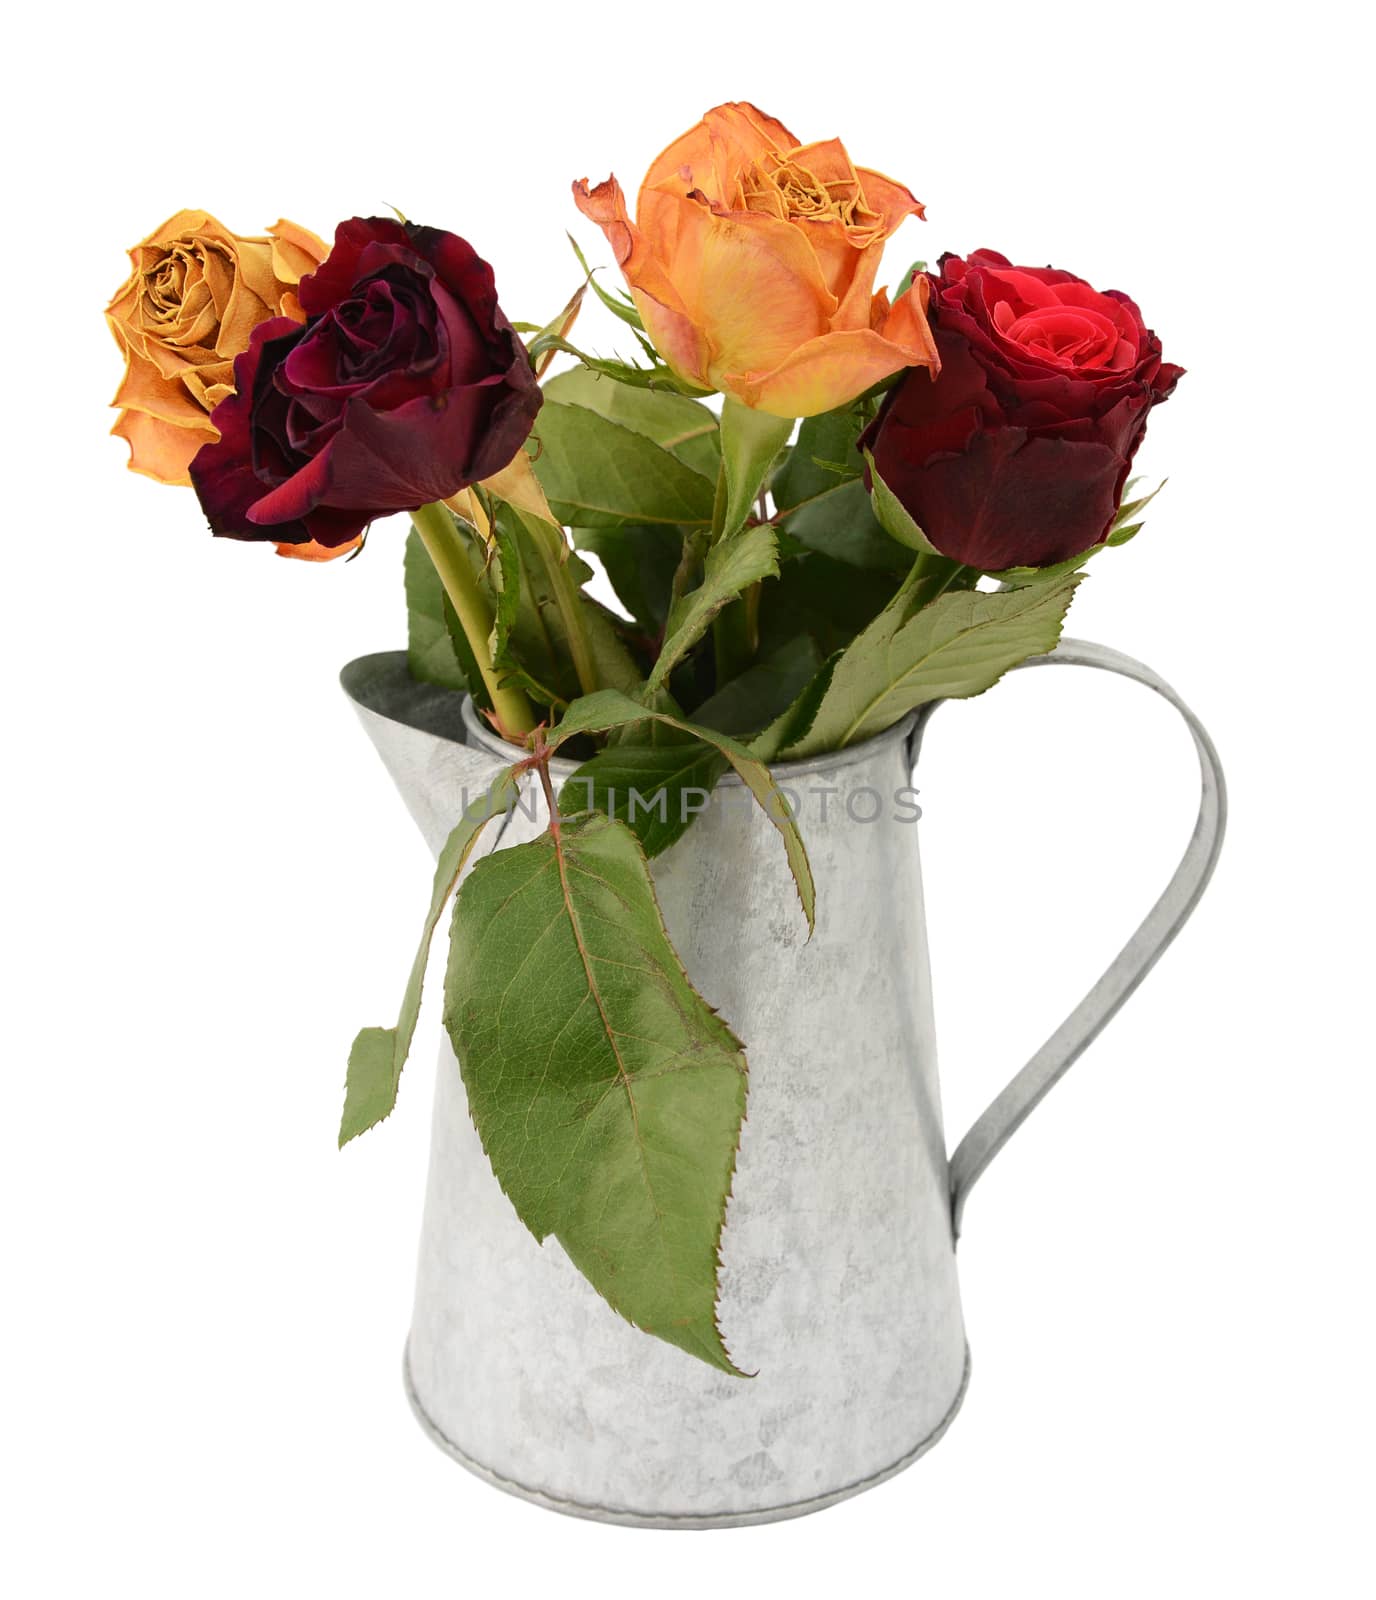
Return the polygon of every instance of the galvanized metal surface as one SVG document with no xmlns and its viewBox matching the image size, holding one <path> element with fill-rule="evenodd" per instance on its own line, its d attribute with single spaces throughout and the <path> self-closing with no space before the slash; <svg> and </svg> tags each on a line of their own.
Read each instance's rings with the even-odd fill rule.
<svg viewBox="0 0 1376 1600">
<path fill-rule="evenodd" d="M 538 1246 L 500 1192 L 473 1129 L 453 1051 L 442 1046 L 415 1304 L 406 1364 L 407 1391 L 427 1431 L 450 1454 L 496 1486 L 569 1514 L 657 1527 L 717 1526 L 773 1520 L 821 1508 L 894 1474 L 937 1440 L 959 1407 L 969 1372 L 955 1267 L 951 1176 L 941 1118 L 917 833 L 903 805 L 920 718 L 850 751 L 775 769 L 792 793 L 818 883 L 818 925 L 810 943 L 776 832 L 731 778 L 686 836 L 653 864 L 667 926 L 694 983 L 748 1044 L 749 1102 L 722 1248 L 720 1321 L 729 1350 L 755 1378 L 734 1380 L 633 1329 L 608 1308 L 552 1239 Z M 345 688 L 434 852 L 469 797 L 485 787 L 510 754 L 470 716 L 463 745 L 454 698 L 412 683 L 399 654 L 364 658 L 345 669 Z M 978 1123 L 958 1198 L 1069 1060 L 1048 1062 L 1043 1051 Z M 1200 827 L 1210 839 L 1206 864 L 1189 856 L 1171 890 L 1196 900 L 1222 836 L 1222 779 L 1211 761 L 1216 806 Z M 518 812 L 488 828 L 481 852 L 533 838 L 545 822 Z M 1152 681 L 1145 668 L 1068 641 L 1080 661 Z M 1110 984 L 1108 1013 L 1125 998 Z"/>
</svg>

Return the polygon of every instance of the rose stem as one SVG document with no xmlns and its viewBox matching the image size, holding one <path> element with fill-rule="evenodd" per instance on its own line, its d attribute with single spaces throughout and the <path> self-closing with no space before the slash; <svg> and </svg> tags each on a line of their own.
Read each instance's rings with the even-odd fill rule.
<svg viewBox="0 0 1376 1600">
<path fill-rule="evenodd" d="M 600 685 L 581 606 L 581 593 L 573 583 L 568 566 L 568 548 L 562 530 L 541 520 L 543 537 L 537 537 L 535 542 L 564 630 L 581 690 L 585 694 L 594 692 Z"/>
<path fill-rule="evenodd" d="M 480 588 L 450 512 L 440 503 L 429 503 L 412 512 L 412 521 L 459 619 L 498 720 L 507 735 L 518 736 L 528 733 L 536 723 L 529 699 L 518 686 L 500 686 L 490 662 L 490 638 L 494 620 L 492 610 Z"/>
<path fill-rule="evenodd" d="M 752 631 L 749 610 L 743 599 L 729 601 L 717 615 L 712 624 L 712 635 L 717 687 L 721 687 L 745 669 L 752 661 L 757 645 L 752 643 Z M 728 495 L 724 459 L 719 468 L 709 544 L 715 545 L 721 535 L 725 522 Z"/>
</svg>

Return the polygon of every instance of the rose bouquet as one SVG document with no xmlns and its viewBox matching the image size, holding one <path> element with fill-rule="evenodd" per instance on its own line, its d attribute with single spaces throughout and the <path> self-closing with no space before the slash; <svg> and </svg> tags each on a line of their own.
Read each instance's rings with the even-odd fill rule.
<svg viewBox="0 0 1376 1600">
<path fill-rule="evenodd" d="M 746 1046 L 695 989 L 664 929 L 650 863 L 685 835 L 724 775 L 735 773 L 778 833 L 808 926 L 818 913 L 805 836 L 773 769 L 868 741 L 935 700 L 979 694 L 1024 659 L 1053 649 L 1085 562 L 1136 533 L 1146 497 L 1130 498 L 1127 477 L 1150 410 L 1179 379 L 1131 299 L 1058 270 L 1018 267 L 989 249 L 912 267 L 892 295 L 875 285 L 886 240 L 922 207 L 904 185 L 854 163 L 838 140 L 806 144 L 749 104 L 719 106 L 654 161 L 631 213 L 618 182 L 573 185 L 576 207 L 603 231 L 626 285 L 609 289 L 592 272 L 545 325 L 508 321 L 486 262 L 460 236 L 400 219 L 350 218 L 328 245 L 293 223 L 242 239 L 202 212 L 180 212 L 132 251 L 133 271 L 107 312 L 129 366 L 115 400 L 134 469 L 194 488 L 213 533 L 318 562 L 360 553 L 378 517 L 410 513 L 404 561 L 412 675 L 463 694 L 510 750 L 499 779 L 454 817 L 396 1026 L 362 1030 L 349 1056 L 341 1144 L 390 1113 L 415 1026 L 431 936 L 450 911 L 444 1019 L 494 1178 L 537 1239 L 552 1235 L 612 1307 L 639 1327 L 730 1373 L 737 1370 L 716 1322 L 719 1249 L 748 1088 Z M 572 338 L 589 288 L 636 346 L 631 361 L 585 353 Z M 525 842 L 493 850 L 503 819 L 533 794 L 545 828 Z M 605 569 L 620 608 L 594 599 L 587 555 Z M 551 759 L 577 762 L 556 787 Z"/>
</svg>

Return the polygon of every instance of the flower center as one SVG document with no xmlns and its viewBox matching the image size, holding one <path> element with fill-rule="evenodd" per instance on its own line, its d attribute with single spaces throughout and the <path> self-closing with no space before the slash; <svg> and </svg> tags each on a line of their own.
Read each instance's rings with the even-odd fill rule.
<svg viewBox="0 0 1376 1600">
<path fill-rule="evenodd" d="M 827 182 L 820 179 L 807 167 L 776 152 L 772 152 L 760 161 L 750 163 L 741 176 L 741 189 L 745 209 L 774 215 L 786 220 L 835 218 L 847 228 L 871 229 L 879 222 L 878 217 L 866 207 L 858 181 L 846 177 Z"/>
<path fill-rule="evenodd" d="M 1132 352 L 1109 317 L 1094 308 L 1060 304 L 1035 307 L 1018 314 L 1006 300 L 994 307 L 994 325 L 1006 339 L 1058 366 L 1089 369 L 1110 368 L 1131 364 Z"/>
<path fill-rule="evenodd" d="M 173 245 L 157 264 L 144 275 L 144 299 L 146 308 L 157 321 L 174 319 L 183 301 L 188 270 L 187 245 L 180 243 Z"/>
</svg>

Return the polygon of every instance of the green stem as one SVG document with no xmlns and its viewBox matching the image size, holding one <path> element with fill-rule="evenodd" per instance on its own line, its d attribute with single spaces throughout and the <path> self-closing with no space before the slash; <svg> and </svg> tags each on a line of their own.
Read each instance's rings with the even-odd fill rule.
<svg viewBox="0 0 1376 1600">
<path fill-rule="evenodd" d="M 715 491 L 712 519 L 708 543 L 714 545 L 719 539 L 724 528 L 728 503 L 728 487 L 724 455 L 720 462 Z"/>
<path fill-rule="evenodd" d="M 591 693 L 601 687 L 583 613 L 581 594 L 573 582 L 567 563 L 568 552 L 562 531 L 544 523 L 550 537 L 535 540 L 562 623 L 578 680 L 583 694 Z"/>
<path fill-rule="evenodd" d="M 450 512 L 440 503 L 429 503 L 411 513 L 414 526 L 432 562 L 462 626 L 503 734 L 518 739 L 535 727 L 535 718 L 528 698 L 518 686 L 500 686 L 490 660 L 493 611 L 481 589 Z"/>
<path fill-rule="evenodd" d="M 912 591 L 928 578 L 939 579 L 933 591 L 923 599 L 923 605 L 929 604 L 948 589 L 960 576 L 971 569 L 964 565 L 934 553 L 920 552 L 917 557 L 904 586 Z"/>
<path fill-rule="evenodd" d="M 716 616 L 712 625 L 712 635 L 717 687 L 720 687 L 737 676 L 748 666 L 754 654 L 751 638 L 751 621 L 747 607 L 742 600 L 735 600 L 728 603 Z M 709 547 L 717 542 L 723 531 L 728 503 L 728 490 L 724 458 L 718 474 L 709 542 Z"/>
<path fill-rule="evenodd" d="M 713 641 L 717 686 L 720 687 L 741 674 L 752 662 L 758 647 L 756 625 L 750 602 L 750 591 L 745 595 L 728 603 L 717 615 L 713 623 Z"/>
</svg>

